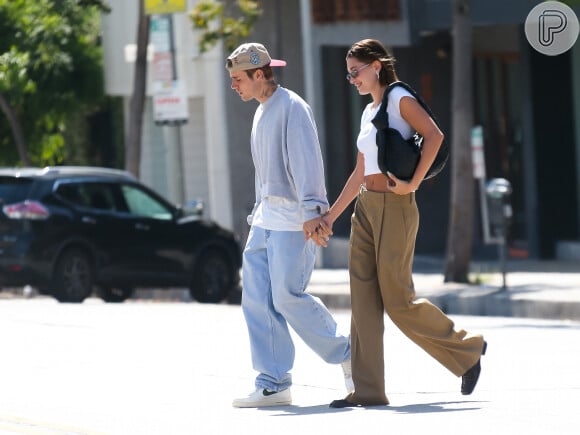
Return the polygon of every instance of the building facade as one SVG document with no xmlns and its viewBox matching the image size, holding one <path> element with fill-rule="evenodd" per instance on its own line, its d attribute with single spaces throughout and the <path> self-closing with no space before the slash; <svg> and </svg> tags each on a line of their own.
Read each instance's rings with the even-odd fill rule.
<svg viewBox="0 0 580 435">
<path fill-rule="evenodd" d="M 542 56 L 529 45 L 522 30 L 527 14 L 540 1 L 526 0 L 472 0 L 475 124 L 483 127 L 487 178 L 507 178 L 513 186 L 512 203 L 514 212 L 509 242 L 511 255 L 539 258 L 580 254 L 580 43 L 561 56 Z M 420 92 L 437 115 L 450 142 L 451 104 L 451 0 L 271 0 L 262 2 L 263 13 L 250 39 L 265 43 L 273 57 L 285 59 L 289 65 L 276 71 L 278 82 L 304 96 L 314 110 L 323 151 L 329 200 L 333 202 L 354 166 L 356 155 L 355 140 L 363 107 L 367 103 L 345 79 L 345 53 L 352 43 L 363 38 L 378 38 L 393 51 L 399 76 Z M 183 173 L 183 199 L 203 198 L 208 215 L 245 237 L 248 230 L 245 218 L 254 203 L 253 168 L 249 148 L 251 121 L 257 102 L 243 103 L 231 89 L 224 65 L 226 54 L 220 46 L 201 56 L 197 49 L 196 34 L 185 15 L 174 15 L 178 74 L 186 79 L 190 111 L 189 122 L 181 127 L 161 127 L 154 124 L 148 107 L 143 135 L 142 179 L 163 193 L 169 194 L 172 174 L 169 128 L 179 128 Z M 123 60 L 123 47 L 135 42 L 136 6 L 112 0 L 113 13 L 103 19 L 107 92 L 128 99 L 132 88 L 132 64 Z M 422 218 L 416 252 L 420 255 L 444 255 L 447 235 L 450 177 L 447 169 L 434 180 L 425 182 L 416 194 Z M 320 264 L 329 267 L 346 265 L 346 242 L 349 231 L 349 217 L 347 212 L 336 224 L 332 247 L 324 251 Z M 483 244 L 480 218 L 477 212 L 475 253 L 485 255 L 496 250 Z M 231 8 L 235 1 L 229 0 L 225 2 Z M 197 2 L 189 0 L 189 9 Z"/>
</svg>

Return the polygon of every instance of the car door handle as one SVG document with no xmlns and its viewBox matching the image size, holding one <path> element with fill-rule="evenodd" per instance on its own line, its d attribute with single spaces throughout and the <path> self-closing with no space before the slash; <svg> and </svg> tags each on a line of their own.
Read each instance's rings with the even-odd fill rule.
<svg viewBox="0 0 580 435">
<path fill-rule="evenodd" d="M 96 224 L 96 220 L 94 218 L 87 216 L 83 216 L 81 219 L 81 220 L 83 223 L 92 224 Z"/>
<path fill-rule="evenodd" d="M 135 229 L 139 230 L 148 231 L 150 229 L 149 225 L 148 225 L 141 223 L 136 223 L 135 225 Z"/>
</svg>

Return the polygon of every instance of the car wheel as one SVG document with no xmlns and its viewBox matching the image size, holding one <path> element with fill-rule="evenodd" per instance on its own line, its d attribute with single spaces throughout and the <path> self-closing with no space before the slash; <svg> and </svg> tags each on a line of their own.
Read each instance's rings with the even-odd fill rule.
<svg viewBox="0 0 580 435">
<path fill-rule="evenodd" d="M 60 302 L 81 303 L 92 293 L 93 279 L 93 271 L 90 257 L 81 249 L 74 248 L 66 250 L 57 261 L 54 273 L 54 287 L 53 296 Z"/>
<path fill-rule="evenodd" d="M 222 301 L 228 295 L 231 285 L 231 278 L 233 274 L 228 256 L 224 251 L 214 249 L 202 252 L 199 256 L 195 266 L 190 290 L 192 298 L 200 302 L 209 303 L 214 303 Z"/>
<path fill-rule="evenodd" d="M 103 287 L 98 287 L 97 293 L 100 298 L 104 301 L 110 303 L 119 303 L 123 302 L 132 296 L 133 292 L 133 288 L 125 287 L 121 288 Z"/>
</svg>

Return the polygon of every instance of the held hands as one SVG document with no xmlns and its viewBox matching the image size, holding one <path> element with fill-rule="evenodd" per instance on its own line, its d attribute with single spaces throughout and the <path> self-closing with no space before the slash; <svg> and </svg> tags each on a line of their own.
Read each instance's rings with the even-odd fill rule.
<svg viewBox="0 0 580 435">
<path fill-rule="evenodd" d="M 303 227 L 303 231 L 305 235 L 306 240 L 312 239 L 317 246 L 328 247 L 327 243 L 329 239 L 333 234 L 332 229 L 332 224 L 329 225 L 324 219 L 328 216 L 318 217 L 308 221 L 304 222 Z"/>
<path fill-rule="evenodd" d="M 389 189 L 394 193 L 400 195 L 404 195 L 413 192 L 417 190 L 418 186 L 415 186 L 409 182 L 402 180 L 398 179 L 393 173 L 387 172 L 388 181 Z"/>
</svg>

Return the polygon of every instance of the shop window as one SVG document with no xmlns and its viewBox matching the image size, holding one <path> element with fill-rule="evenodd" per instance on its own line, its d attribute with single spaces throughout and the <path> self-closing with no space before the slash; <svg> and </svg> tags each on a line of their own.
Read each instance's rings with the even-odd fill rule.
<svg viewBox="0 0 580 435">
<path fill-rule="evenodd" d="M 400 0 L 311 0 L 313 22 L 317 24 L 344 21 L 380 21 L 401 20 Z"/>
</svg>

